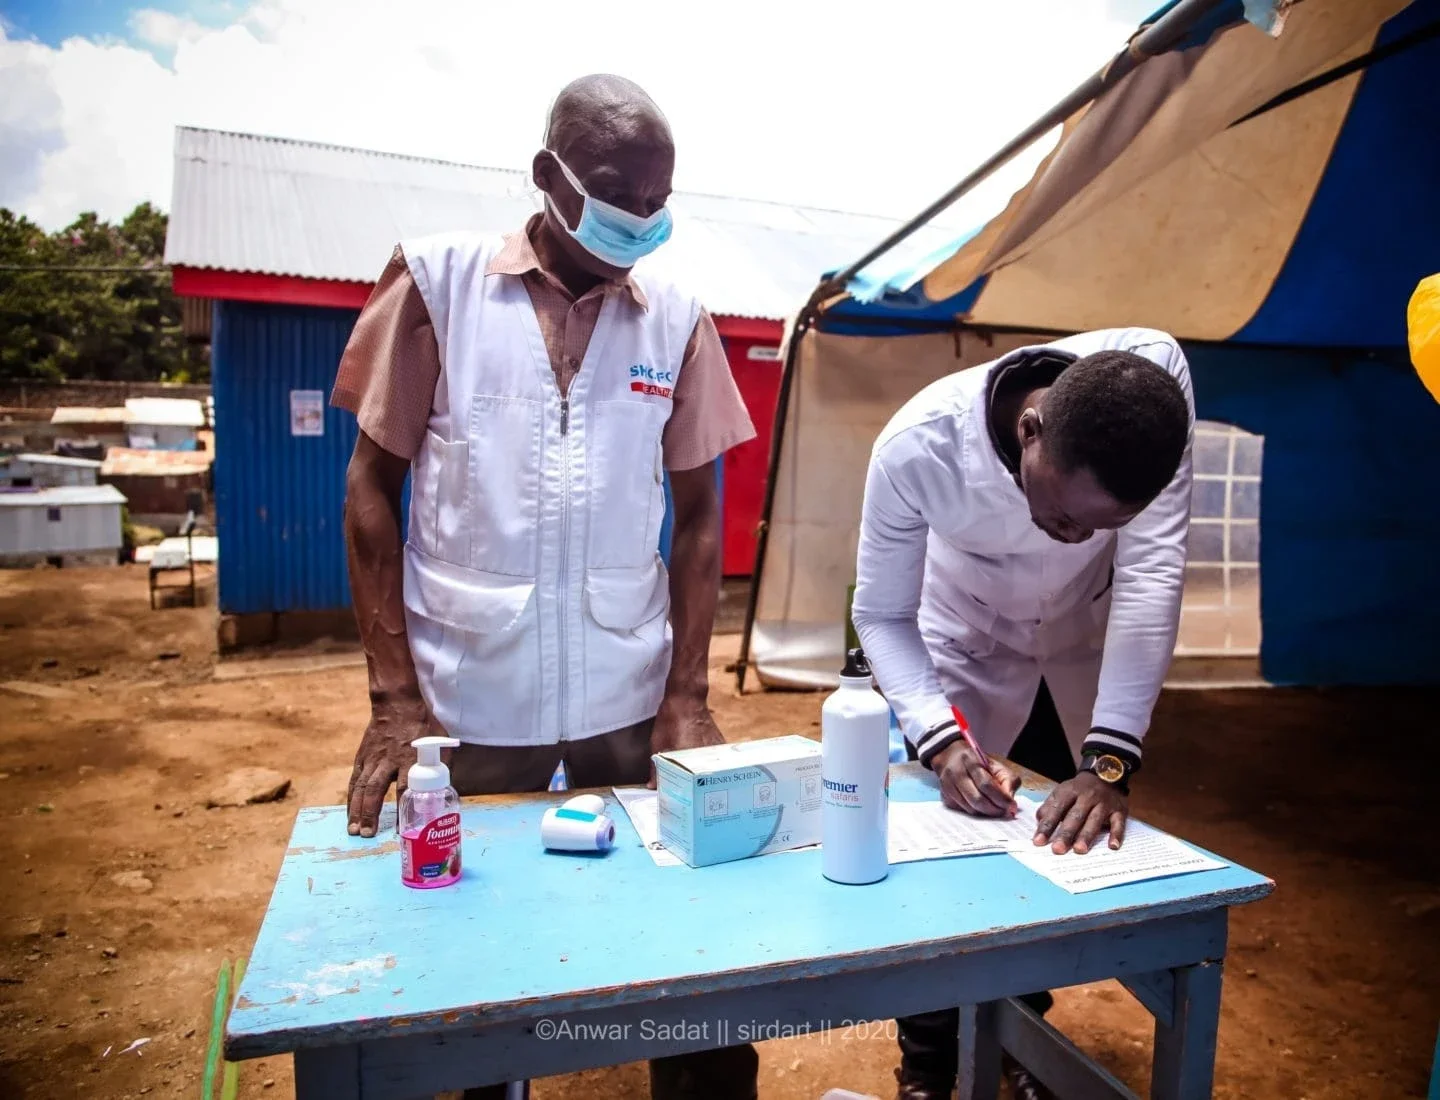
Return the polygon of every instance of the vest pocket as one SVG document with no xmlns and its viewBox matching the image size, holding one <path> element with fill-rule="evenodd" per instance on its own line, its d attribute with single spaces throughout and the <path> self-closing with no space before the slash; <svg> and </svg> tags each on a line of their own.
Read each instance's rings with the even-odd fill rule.
<svg viewBox="0 0 1440 1100">
<path fill-rule="evenodd" d="M 490 574 L 452 564 L 430 556 L 412 544 L 407 548 L 404 590 L 404 602 L 407 608 L 428 620 L 471 634 L 498 641 L 520 623 L 531 603 L 535 588 L 533 580 Z"/>
<path fill-rule="evenodd" d="M 406 547 L 403 595 L 411 650 L 423 695 L 441 728 L 464 741 L 488 744 L 537 744 L 540 738 L 541 685 L 535 581 L 464 568 L 429 556 L 412 543 Z"/>
<path fill-rule="evenodd" d="M 428 429 L 414 472 L 415 491 L 412 496 L 411 518 L 414 529 L 412 540 L 429 554 L 446 561 L 463 564 L 469 561 L 469 547 L 464 516 L 467 504 L 469 447 L 466 441 L 447 442 Z"/>
<path fill-rule="evenodd" d="M 585 642 L 587 722 L 595 729 L 611 728 L 655 714 L 668 672 L 671 640 L 668 619 L 668 574 L 654 553 L 649 565 L 643 568 L 588 570 L 585 580 L 585 603 L 588 619 Z"/>
<path fill-rule="evenodd" d="M 542 436 L 541 402 L 535 399 L 479 395 L 472 399 L 468 435 L 476 458 L 474 474 L 469 478 L 469 505 L 463 517 L 470 541 L 467 563 L 480 570 L 510 577 L 535 577 L 538 557 L 537 535 L 541 500 Z"/>
<path fill-rule="evenodd" d="M 659 527 L 664 504 L 660 459 L 661 434 L 664 420 L 660 410 L 646 402 L 630 400 L 596 401 L 590 414 L 587 474 L 589 485 L 589 521 L 588 564 L 594 568 L 647 568 L 657 553 Z"/>
<path fill-rule="evenodd" d="M 650 622 L 668 609 L 668 576 L 653 552 L 651 564 L 639 569 L 608 569 L 587 571 L 585 583 L 586 602 L 591 617 L 602 627 L 616 632 L 633 631 Z"/>
</svg>

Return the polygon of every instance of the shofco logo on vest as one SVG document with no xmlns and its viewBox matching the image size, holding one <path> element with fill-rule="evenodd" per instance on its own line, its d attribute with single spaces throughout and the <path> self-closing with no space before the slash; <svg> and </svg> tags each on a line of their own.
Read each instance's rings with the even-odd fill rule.
<svg viewBox="0 0 1440 1100">
<path fill-rule="evenodd" d="M 673 391 L 674 375 L 672 371 L 660 370 L 638 364 L 630 367 L 631 387 L 632 392 L 662 397 L 668 399 L 673 399 Z"/>
</svg>

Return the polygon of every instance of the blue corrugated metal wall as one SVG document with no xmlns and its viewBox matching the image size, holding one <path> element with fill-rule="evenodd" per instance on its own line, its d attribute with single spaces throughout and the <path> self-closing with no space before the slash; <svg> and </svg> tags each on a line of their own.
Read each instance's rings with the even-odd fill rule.
<svg viewBox="0 0 1440 1100">
<path fill-rule="evenodd" d="M 664 476 L 665 510 L 660 533 L 660 554 L 668 566 L 671 550 L 673 501 L 670 481 L 668 473 Z M 724 459 L 715 463 L 716 482 L 719 510 L 722 517 L 721 530 L 721 543 L 723 549 L 724 481 Z"/>
<path fill-rule="evenodd" d="M 336 370 L 358 313 L 347 310 L 282 306 L 221 301 L 215 304 L 212 340 L 212 377 L 217 433 L 217 457 L 214 475 L 218 533 L 221 541 L 219 597 L 221 612 L 232 614 L 333 610 L 351 607 L 343 529 L 345 470 L 358 433 L 353 415 L 327 406 Z M 290 432 L 290 391 L 321 391 L 326 401 L 323 437 L 295 437 Z M 671 538 L 669 477 L 665 482 L 667 510 L 660 536 L 660 551 L 668 563 Z M 717 463 L 717 483 L 723 507 L 723 463 Z"/>
<path fill-rule="evenodd" d="M 357 434 L 354 416 L 327 406 L 337 366 L 358 313 L 354 311 L 217 301 L 212 322 L 212 371 L 217 437 L 214 477 L 218 534 L 220 540 L 219 601 L 222 612 L 235 614 L 304 610 L 331 610 L 350 606 L 343 531 L 344 477 Z M 316 437 L 291 436 L 290 391 L 313 390 L 325 393 L 324 435 Z"/>
<path fill-rule="evenodd" d="M 1440 480 L 1440 412 L 1399 350 L 1380 362 L 1356 352 L 1327 353 L 1188 345 L 1198 417 L 1229 422 L 1264 436 L 1260 513 L 1262 674 L 1279 684 L 1440 684 L 1439 571 L 1440 511 L 1434 505 Z"/>
</svg>

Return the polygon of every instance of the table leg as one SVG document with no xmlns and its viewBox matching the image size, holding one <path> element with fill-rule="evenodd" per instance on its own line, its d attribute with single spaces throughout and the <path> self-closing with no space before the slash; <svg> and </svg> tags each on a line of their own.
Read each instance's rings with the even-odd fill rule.
<svg viewBox="0 0 1440 1100">
<path fill-rule="evenodd" d="M 1440 1035 L 1437 1036 L 1434 1059 L 1432 1063 L 1431 1077 L 1427 1096 L 1428 1100 L 1440 1100 Z"/>
<path fill-rule="evenodd" d="M 297 1051 L 294 1056 L 295 1100 L 359 1100 L 361 1095 L 359 1046 L 342 1046 Z"/>
<path fill-rule="evenodd" d="M 976 1005 L 962 1005 L 959 1009 L 958 1054 L 958 1100 L 998 1100 L 1001 1075 L 1001 1051 L 996 1023 L 997 1019 L 997 1002 L 987 1002 Z"/>
<path fill-rule="evenodd" d="M 1174 1017 L 1169 1026 L 1157 1021 L 1152 1066 L 1151 1100 L 1209 1100 L 1212 1094 L 1223 968 L 1222 962 L 1214 961 L 1174 970 Z"/>
</svg>

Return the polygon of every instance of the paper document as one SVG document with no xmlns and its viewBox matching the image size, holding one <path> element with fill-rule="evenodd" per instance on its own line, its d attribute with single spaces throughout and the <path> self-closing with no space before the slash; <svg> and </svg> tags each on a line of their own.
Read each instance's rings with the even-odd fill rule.
<svg viewBox="0 0 1440 1100">
<path fill-rule="evenodd" d="M 1150 827 L 1132 820 L 1122 849 L 1112 852 L 1105 837 L 1088 854 L 1058 856 L 1033 844 L 1039 802 L 1021 796 L 1016 800 L 1021 812 L 1013 819 L 985 819 L 949 809 L 941 802 L 892 802 L 889 807 L 888 860 L 891 864 L 1007 852 L 1027 867 L 1073 894 L 1116 885 L 1227 866 Z M 617 788 L 612 789 L 654 863 L 659 866 L 684 866 L 682 859 L 664 847 L 659 838 L 658 793 L 646 788 Z"/>
<path fill-rule="evenodd" d="M 1117 885 L 1225 867 L 1225 863 L 1204 855 L 1182 842 L 1142 823 L 1131 821 L 1127 826 L 1122 847 L 1118 851 L 1108 848 L 1108 836 L 1103 836 L 1089 852 L 1082 855 L 1072 852 L 1057 856 L 1048 848 L 1029 847 L 1023 851 L 1012 851 L 1011 855 L 1030 869 L 1071 893 L 1082 893 Z"/>
<path fill-rule="evenodd" d="M 647 788 L 616 788 L 611 788 L 626 812 L 633 827 L 656 864 L 660 866 L 682 866 L 683 861 L 663 846 L 659 839 L 658 810 L 658 792 Z"/>
<path fill-rule="evenodd" d="M 941 802 L 891 802 L 889 809 L 888 856 L 890 864 L 1019 850 L 1033 847 L 1033 838 L 1037 828 L 1036 813 L 1039 803 L 1021 796 L 1016 800 L 1020 812 L 1012 819 L 981 818 L 948 808 Z"/>
</svg>

